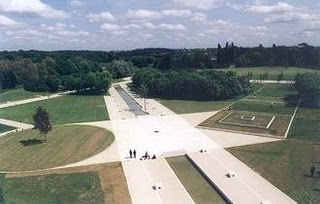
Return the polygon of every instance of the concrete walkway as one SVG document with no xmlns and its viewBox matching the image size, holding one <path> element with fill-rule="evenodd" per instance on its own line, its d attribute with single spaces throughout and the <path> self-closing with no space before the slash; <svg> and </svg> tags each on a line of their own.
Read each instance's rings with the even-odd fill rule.
<svg viewBox="0 0 320 204">
<path fill-rule="evenodd" d="M 191 124 L 195 127 L 206 120 L 207 119 L 213 116 L 217 113 L 219 112 L 217 111 L 213 111 L 209 112 L 204 112 L 198 113 L 184 114 L 180 115 L 182 118 Z"/>
<path fill-rule="evenodd" d="M 295 203 L 295 202 L 240 161 L 225 150 L 217 143 L 191 124 L 185 121 L 182 117 L 177 115 L 156 101 L 149 99 L 147 101 L 147 110 L 151 115 L 138 117 L 129 111 L 126 104 L 112 87 L 110 90 L 110 96 L 106 96 L 105 100 L 111 120 L 111 128 L 115 135 L 115 141 L 112 146 L 97 155 L 79 162 L 61 167 L 60 168 L 75 166 L 80 166 L 119 160 L 123 161 L 123 166 L 132 198 L 133 203 L 194 203 L 178 180 L 162 156 L 184 155 L 185 151 L 215 183 L 229 199 L 238 203 Z M 154 154 L 161 159 L 146 161 L 132 160 L 127 158 L 129 149 L 136 149 L 138 158 L 145 154 L 147 150 L 151 156 Z M 110 127 L 110 123 L 105 121 L 90 123 L 82 123 L 106 128 Z M 157 191 L 152 189 L 152 185 L 160 180 L 164 189 Z M 235 171 L 238 176 L 234 178 L 227 179 L 225 175 L 228 171 Z M 130 93 L 143 108 L 143 99 L 138 98 Z M 207 150 L 207 153 L 199 153 L 199 150 Z M 120 85 L 127 91 L 125 83 Z M 221 131 L 221 135 L 227 134 Z"/>
<path fill-rule="evenodd" d="M 174 152 L 178 155 L 183 155 L 186 151 L 212 181 L 216 184 L 232 202 L 239 203 L 296 203 L 282 192 L 225 150 L 218 144 L 212 140 L 199 130 L 193 127 L 193 125 L 187 122 L 180 116 L 170 113 L 169 116 L 165 115 L 161 115 L 161 111 L 156 111 L 151 109 L 151 115 L 129 120 L 111 120 L 114 132 L 116 136 L 120 153 L 122 160 L 127 160 L 129 149 L 136 148 L 139 158 L 147 150 L 151 155 L 155 154 L 158 156 L 166 155 L 167 152 Z M 132 189 L 141 185 L 141 179 L 133 179 L 128 175 L 135 174 L 140 174 L 141 177 L 152 179 L 151 174 L 140 166 L 131 165 L 124 168 L 130 191 L 132 194 L 134 203 L 141 203 L 148 192 L 138 193 L 133 192 Z M 224 175 L 229 171 L 235 171 L 239 176 L 234 179 L 229 179 Z M 157 102 L 149 100 L 150 106 L 163 106 Z M 198 151 L 202 149 L 208 151 L 208 153 L 203 154 Z M 231 133 L 219 132 L 219 134 L 224 136 Z M 151 199 L 157 199 L 154 195 Z M 247 137 L 253 137 L 251 134 Z M 152 114 L 153 110 L 155 114 Z"/>
<path fill-rule="evenodd" d="M 248 204 L 261 203 L 289 204 L 297 203 L 286 195 L 243 163 L 228 152 L 224 150 L 211 150 L 205 153 L 195 152 L 188 153 L 188 157 L 192 160 L 218 189 L 233 203 L 243 203 Z M 233 177 L 227 177 L 228 172 L 235 175 Z"/>
<path fill-rule="evenodd" d="M 194 202 L 183 186 L 178 179 L 164 158 L 157 158 L 159 159 L 142 161 L 138 160 L 134 160 L 124 161 L 123 164 L 124 171 L 127 179 L 129 189 L 132 199 L 133 203 L 152 203 L 175 204 L 190 204 Z M 155 184 L 161 185 L 161 189 L 156 189 Z"/>
<path fill-rule="evenodd" d="M 282 139 L 278 139 L 269 137 L 265 137 L 236 133 L 223 131 L 213 130 L 209 129 L 199 128 L 200 131 L 206 135 L 216 143 L 220 145 L 221 147 L 226 148 L 242 146 L 248 145 L 259 144 L 263 143 L 280 141 Z"/>
<path fill-rule="evenodd" d="M 26 99 L 22 100 L 15 101 L 11 101 L 3 103 L 0 104 L 0 109 L 3 108 L 14 106 L 30 103 L 38 101 L 46 100 L 63 96 L 75 92 L 73 91 L 66 91 L 68 92 L 63 92 L 55 94 L 53 94 L 49 96 L 41 96 L 33 98 Z"/>
</svg>

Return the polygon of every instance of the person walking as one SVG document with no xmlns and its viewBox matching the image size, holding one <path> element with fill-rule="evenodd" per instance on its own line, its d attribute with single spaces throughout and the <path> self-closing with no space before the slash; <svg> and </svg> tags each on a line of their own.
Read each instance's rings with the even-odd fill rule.
<svg viewBox="0 0 320 204">
<path fill-rule="evenodd" d="M 134 149 L 133 153 L 133 157 L 136 158 L 136 150 Z"/>
<path fill-rule="evenodd" d="M 315 168 L 314 164 L 313 164 L 310 170 L 311 177 L 313 177 L 315 170 Z"/>
<path fill-rule="evenodd" d="M 129 153 L 131 159 L 132 157 L 132 150 L 130 148 Z"/>
</svg>

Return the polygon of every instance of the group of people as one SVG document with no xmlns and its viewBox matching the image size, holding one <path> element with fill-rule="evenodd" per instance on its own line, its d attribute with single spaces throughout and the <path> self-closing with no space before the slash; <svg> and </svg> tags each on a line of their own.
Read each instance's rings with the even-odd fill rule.
<svg viewBox="0 0 320 204">
<path fill-rule="evenodd" d="M 320 169 L 317 170 L 317 172 L 316 172 L 316 168 L 315 168 L 314 164 L 313 164 L 310 170 L 310 176 L 313 177 L 315 173 L 317 174 L 317 177 L 319 180 L 320 176 Z"/>
<path fill-rule="evenodd" d="M 129 153 L 130 158 L 136 158 L 136 153 L 137 153 L 135 149 L 132 151 L 130 148 Z"/>
<path fill-rule="evenodd" d="M 140 160 L 155 159 L 156 159 L 156 155 L 154 153 L 152 157 L 148 154 L 148 151 L 146 151 L 144 155 L 140 158 Z M 130 158 L 136 158 L 137 153 L 135 149 L 131 150 L 130 148 L 129 153 Z"/>
</svg>

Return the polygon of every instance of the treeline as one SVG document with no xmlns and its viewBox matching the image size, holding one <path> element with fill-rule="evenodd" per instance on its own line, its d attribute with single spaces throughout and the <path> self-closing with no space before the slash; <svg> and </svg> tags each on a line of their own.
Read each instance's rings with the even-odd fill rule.
<svg viewBox="0 0 320 204">
<path fill-rule="evenodd" d="M 245 48 L 239 47 L 232 43 L 226 43 L 223 47 L 219 44 L 217 48 L 197 49 L 176 49 L 154 48 L 139 49 L 128 51 L 56 51 L 48 52 L 32 50 L 30 51 L 15 51 L 11 52 L 5 51 L 0 52 L 0 90 L 13 88 L 17 85 L 23 85 L 27 90 L 36 91 L 52 91 L 63 90 L 73 88 L 80 90 L 88 88 L 94 90 L 102 86 L 97 82 L 102 79 L 107 83 L 111 82 L 110 76 L 115 79 L 130 76 L 135 69 L 155 68 L 163 71 L 178 70 L 195 70 L 232 67 L 282 66 L 306 67 L 316 69 L 320 69 L 320 48 L 311 46 L 305 43 L 289 47 L 272 45 L 274 46 L 268 48 L 261 46 L 250 48 Z M 106 87 L 110 86 L 106 83 Z"/>
<path fill-rule="evenodd" d="M 71 58 L 58 61 L 50 57 L 46 57 L 42 61 L 34 62 L 30 59 L 26 58 L 9 60 L 0 60 L 0 86 L 1 90 L 14 88 L 18 85 L 22 85 L 26 90 L 33 91 L 45 91 L 54 92 L 60 90 L 76 90 L 80 91 L 83 90 L 100 91 L 107 90 L 111 83 L 111 76 L 109 72 L 103 70 L 101 66 L 98 64 L 80 57 Z"/>
<path fill-rule="evenodd" d="M 175 99 L 186 99 L 209 100 L 218 100 L 229 99 L 241 94 L 247 94 L 250 90 L 250 85 L 248 77 L 238 76 L 233 72 L 223 72 L 211 70 L 195 71 L 174 71 L 162 72 L 156 69 L 140 69 L 133 74 L 132 81 L 132 88 L 139 91 L 144 90 L 148 96 Z"/>
<path fill-rule="evenodd" d="M 296 46 L 278 46 L 274 44 L 272 47 L 265 47 L 261 45 L 249 48 L 240 47 L 231 42 L 224 45 L 218 44 L 217 48 L 195 49 L 176 49 L 154 48 L 149 48 L 126 51 L 59 51 L 47 52 L 31 50 L 32 51 L 20 51 L 10 52 L 6 51 L 0 52 L 0 61 L 5 60 L 14 61 L 20 59 L 29 59 L 35 63 L 39 63 L 48 57 L 54 59 L 58 65 L 64 63 L 70 59 L 80 58 L 97 64 L 108 63 L 121 60 L 132 63 L 132 65 L 140 68 L 145 67 L 150 67 L 163 70 L 178 69 L 206 69 L 232 67 L 248 67 L 271 66 L 289 66 L 311 68 L 316 69 L 320 69 L 320 48 L 303 43 Z"/>
<path fill-rule="evenodd" d="M 299 95 L 301 97 L 302 101 L 302 105 L 306 106 L 307 107 L 315 107 L 319 108 L 320 106 L 320 75 L 318 74 L 310 73 L 306 73 L 304 74 L 298 74 L 295 79 L 296 81 L 295 85 Z"/>
</svg>

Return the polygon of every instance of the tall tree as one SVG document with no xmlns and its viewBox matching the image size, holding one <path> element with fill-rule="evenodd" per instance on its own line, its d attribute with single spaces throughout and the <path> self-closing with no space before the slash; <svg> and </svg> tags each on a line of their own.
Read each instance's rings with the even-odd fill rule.
<svg viewBox="0 0 320 204">
<path fill-rule="evenodd" d="M 296 83 L 295 82 L 295 86 L 302 100 L 302 103 L 307 106 L 316 107 L 320 107 L 320 75 L 315 73 L 307 73 L 300 75 L 298 74 L 295 79 Z"/>
<path fill-rule="evenodd" d="M 52 126 L 50 120 L 49 114 L 46 109 L 45 109 L 40 106 L 40 107 L 37 108 L 36 112 L 33 116 L 34 124 L 34 129 L 37 129 L 42 134 L 44 138 L 44 142 L 47 143 L 47 137 L 46 137 L 48 133 L 52 130 Z"/>
</svg>

